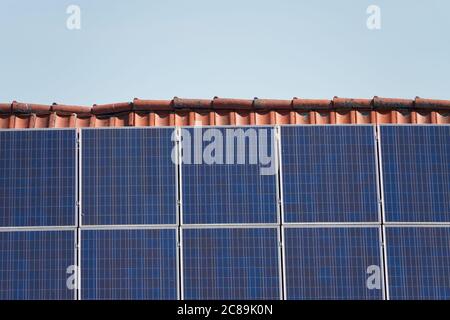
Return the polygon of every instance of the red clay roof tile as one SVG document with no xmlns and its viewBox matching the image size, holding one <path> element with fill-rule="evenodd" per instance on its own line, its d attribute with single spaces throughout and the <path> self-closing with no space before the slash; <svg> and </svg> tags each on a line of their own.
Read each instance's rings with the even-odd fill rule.
<svg viewBox="0 0 450 320">
<path fill-rule="evenodd" d="M 450 110 L 450 101 L 448 100 L 444 100 L 424 99 L 416 96 L 415 101 L 415 107 L 418 109 L 433 109 L 446 110 Z"/>
<path fill-rule="evenodd" d="M 292 100 L 285 100 L 265 99 L 255 99 L 254 102 L 254 107 L 257 111 L 259 109 L 268 110 L 286 110 L 292 109 Z"/>
<path fill-rule="evenodd" d="M 344 98 L 334 97 L 333 100 L 333 107 L 336 109 L 372 109 L 372 100 L 370 99 L 362 99 Z"/>
<path fill-rule="evenodd" d="M 133 101 L 134 106 L 133 110 L 140 111 L 149 111 L 166 110 L 168 111 L 173 109 L 172 102 L 171 100 L 141 100 L 137 98 L 136 97 Z"/>
<path fill-rule="evenodd" d="M 29 113 L 40 114 L 49 113 L 51 109 L 51 105 L 34 104 L 22 103 L 14 101 L 12 103 L 12 112 L 15 113 L 20 113 L 31 114 Z"/>
<path fill-rule="evenodd" d="M 213 109 L 217 110 L 221 109 L 228 110 L 251 110 L 253 107 L 253 100 L 241 99 L 236 99 L 222 98 L 214 97 L 213 102 Z"/>
<path fill-rule="evenodd" d="M 3 113 L 11 113 L 12 111 L 12 106 L 9 102 L 9 104 L 4 103 L 0 103 L 0 114 Z"/>
<path fill-rule="evenodd" d="M 323 99 L 293 99 L 292 101 L 294 110 L 295 109 L 302 110 L 328 110 L 332 108 L 332 101 Z"/>
<path fill-rule="evenodd" d="M 94 104 L 92 108 L 92 113 L 96 115 L 105 114 L 110 114 L 122 112 L 132 111 L 134 105 L 130 102 L 124 102 L 122 103 L 116 103 L 110 104 L 98 105 Z"/>
<path fill-rule="evenodd" d="M 173 101 L 173 105 L 175 109 L 211 109 L 212 107 L 212 100 L 206 99 L 186 99 L 175 97 L 174 97 Z"/>
<path fill-rule="evenodd" d="M 91 107 L 80 106 L 68 105 L 62 105 L 55 103 L 51 106 L 51 111 L 59 113 L 63 113 L 74 114 L 72 113 L 79 114 L 90 114 L 92 109 Z"/>
<path fill-rule="evenodd" d="M 373 98 L 373 103 L 374 109 L 410 109 L 412 108 L 414 104 L 414 100 L 404 99 L 382 98 L 376 96 L 376 97 Z"/>
</svg>

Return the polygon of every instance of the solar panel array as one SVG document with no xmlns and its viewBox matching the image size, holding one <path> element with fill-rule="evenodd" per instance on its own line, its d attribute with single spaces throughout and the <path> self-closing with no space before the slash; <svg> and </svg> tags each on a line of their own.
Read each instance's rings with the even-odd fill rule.
<svg viewBox="0 0 450 320">
<path fill-rule="evenodd" d="M 366 299 L 450 299 L 448 275 L 450 271 L 450 126 L 348 126 L 225 127 L 203 128 L 136 128 L 106 129 L 0 131 L 0 299 Z"/>
</svg>

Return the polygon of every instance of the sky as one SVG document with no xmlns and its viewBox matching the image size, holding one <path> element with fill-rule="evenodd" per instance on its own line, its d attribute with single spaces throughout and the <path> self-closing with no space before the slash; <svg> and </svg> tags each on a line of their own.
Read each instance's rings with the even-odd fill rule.
<svg viewBox="0 0 450 320">
<path fill-rule="evenodd" d="M 450 99 L 450 1 L 446 0 L 240 0 L 69 0 L 0 0 L 0 102 L 18 101 L 48 104 L 52 103 L 84 105 L 129 101 L 136 97 L 143 99 L 200 98 L 224 97 L 233 98 L 272 98 L 276 99 L 349 97 L 358 98 L 382 97 Z M 367 7 L 376 4 L 380 9 L 381 29 L 372 30 L 367 27 Z M 80 7 L 80 29 L 71 30 L 67 28 L 67 20 L 72 16 L 65 11 L 72 4 Z"/>
</svg>

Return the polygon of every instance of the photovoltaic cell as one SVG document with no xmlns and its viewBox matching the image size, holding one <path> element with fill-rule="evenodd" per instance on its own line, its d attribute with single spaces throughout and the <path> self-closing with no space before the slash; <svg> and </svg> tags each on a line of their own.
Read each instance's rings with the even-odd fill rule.
<svg viewBox="0 0 450 320">
<path fill-rule="evenodd" d="M 75 299 L 74 291 L 67 287 L 67 279 L 72 275 L 67 273 L 68 268 L 75 264 L 75 246 L 74 231 L 29 231 L 25 232 L 0 232 L 0 300 L 46 300 Z"/>
<path fill-rule="evenodd" d="M 273 145 L 274 141 L 273 128 L 232 128 L 183 129 L 182 139 L 183 154 L 182 177 L 183 211 L 183 223 L 187 224 L 234 223 L 272 223 L 277 222 L 275 153 Z"/>
<path fill-rule="evenodd" d="M 141 230 L 83 230 L 81 237 L 81 248 L 82 252 L 81 259 L 81 287 L 82 299 L 108 300 L 112 299 L 153 300 L 177 300 L 177 287 L 176 254 L 177 250 L 176 235 L 176 229 L 159 229 Z"/>
<path fill-rule="evenodd" d="M 74 130 L 26 130 L 22 131 L 6 130 L 0 132 L 0 227 L 47 226 L 66 226 L 75 224 L 75 191 L 76 136 Z"/>
<path fill-rule="evenodd" d="M 281 132 L 282 168 L 284 212 L 286 222 L 373 222 L 378 221 L 378 208 L 377 175 L 374 130 L 373 126 L 282 126 Z"/>
<path fill-rule="evenodd" d="M 306 299 L 382 299 L 381 281 L 382 281 L 379 228 L 359 228 L 285 228 L 285 260 L 287 299 L 295 300 Z M 369 281 L 373 286 L 378 280 L 379 287 L 368 287 L 367 282 L 372 274 L 374 278 Z"/>
<path fill-rule="evenodd" d="M 450 299 L 450 227 L 388 227 L 386 229 L 387 241 L 387 264 L 389 283 L 389 289 L 390 299 L 399 299 L 404 300 L 408 299 L 419 300 L 431 299 L 436 300 L 443 299 Z"/>
<path fill-rule="evenodd" d="M 184 298 L 189 300 L 246 299 L 280 299 L 278 256 L 277 228 L 254 229 L 237 228 L 235 229 L 183 229 L 183 242 Z"/>
<path fill-rule="evenodd" d="M 415 126 L 381 126 L 381 150 L 383 169 L 384 195 L 385 216 L 387 221 L 396 222 L 450 222 L 450 126 Z"/>
<path fill-rule="evenodd" d="M 162 224 L 176 224 L 176 167 L 171 156 L 175 144 L 171 139 L 174 128 L 132 128 L 128 129 L 90 129 L 82 131 L 82 199 L 83 225 Z"/>
</svg>

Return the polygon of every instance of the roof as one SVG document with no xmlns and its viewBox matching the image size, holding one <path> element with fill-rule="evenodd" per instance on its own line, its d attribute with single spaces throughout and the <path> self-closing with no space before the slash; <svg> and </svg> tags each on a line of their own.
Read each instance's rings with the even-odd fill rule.
<svg viewBox="0 0 450 320">
<path fill-rule="evenodd" d="M 331 100 L 325 99 L 308 99 L 294 98 L 290 100 L 262 99 L 234 99 L 213 97 L 213 99 L 184 99 L 175 97 L 171 100 L 143 100 L 135 98 L 132 102 L 128 102 L 89 106 L 62 105 L 56 103 L 49 105 L 16 102 L 8 103 L 0 103 L 0 128 L 107 127 L 135 126 L 214 125 L 256 125 L 279 124 L 361 124 L 377 123 L 450 124 L 450 100 L 423 99 L 417 96 L 414 100 L 376 97 L 369 99 L 356 99 L 335 97 Z"/>
</svg>

